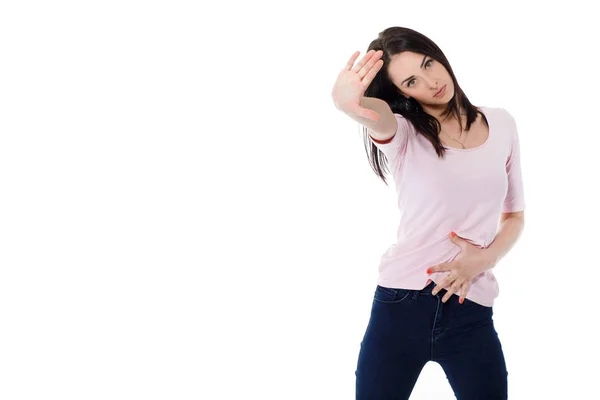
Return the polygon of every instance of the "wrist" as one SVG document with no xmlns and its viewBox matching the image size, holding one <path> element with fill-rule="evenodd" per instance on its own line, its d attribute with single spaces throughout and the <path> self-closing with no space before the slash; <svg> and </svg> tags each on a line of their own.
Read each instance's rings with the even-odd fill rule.
<svg viewBox="0 0 600 400">
<path fill-rule="evenodd" d="M 499 260 L 499 256 L 492 250 L 488 249 L 484 249 L 484 262 L 483 264 L 485 265 L 484 270 L 486 270 L 491 269 L 495 267 Z"/>
</svg>

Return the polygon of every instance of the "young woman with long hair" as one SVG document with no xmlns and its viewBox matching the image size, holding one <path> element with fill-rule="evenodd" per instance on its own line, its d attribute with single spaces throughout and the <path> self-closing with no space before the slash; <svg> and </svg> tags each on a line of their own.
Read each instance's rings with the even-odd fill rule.
<svg viewBox="0 0 600 400">
<path fill-rule="evenodd" d="M 363 126 L 365 144 L 371 168 L 386 183 L 385 172 L 389 172 L 394 180 L 401 215 L 397 231 L 397 241 L 386 250 L 380 260 L 378 281 L 375 289 L 369 322 L 361 344 L 356 373 L 356 399 L 408 399 L 424 365 L 430 361 L 440 363 L 458 399 L 507 399 L 507 369 L 501 344 L 493 322 L 493 303 L 500 290 L 492 270 L 517 241 L 523 229 L 525 207 L 518 134 L 515 120 L 505 108 L 475 107 L 461 89 L 446 57 L 436 44 L 421 33 L 400 26 L 383 30 L 371 43 L 366 54 L 357 62 L 359 52 L 354 53 L 338 76 L 332 91 L 335 106 Z"/>
</svg>

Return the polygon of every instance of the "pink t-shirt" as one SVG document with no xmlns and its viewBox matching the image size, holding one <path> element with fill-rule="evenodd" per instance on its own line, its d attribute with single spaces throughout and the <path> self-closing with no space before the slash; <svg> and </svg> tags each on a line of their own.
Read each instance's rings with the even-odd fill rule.
<svg viewBox="0 0 600 400">
<path fill-rule="evenodd" d="M 398 128 L 394 137 L 384 143 L 369 138 L 387 157 L 389 169 L 394 179 L 400 213 L 396 242 L 389 247 L 380 260 L 378 284 L 385 287 L 421 290 L 433 280 L 437 283 L 450 272 L 437 272 L 430 276 L 425 272 L 429 267 L 454 260 L 461 250 L 448 238 L 451 231 L 473 244 L 482 248 L 488 247 L 494 239 L 498 229 L 501 213 L 524 211 L 525 205 L 520 160 L 519 140 L 515 121 L 511 114 L 503 108 L 479 107 L 485 115 L 489 125 L 489 136 L 485 143 L 475 148 L 467 149 L 448 148 L 443 159 L 438 157 L 431 143 L 416 131 L 413 125 L 400 114 L 394 114 L 398 122 Z M 491 307 L 499 293 L 498 284 L 491 270 L 487 270 L 473 279 L 466 297 L 479 304 Z"/>
</svg>

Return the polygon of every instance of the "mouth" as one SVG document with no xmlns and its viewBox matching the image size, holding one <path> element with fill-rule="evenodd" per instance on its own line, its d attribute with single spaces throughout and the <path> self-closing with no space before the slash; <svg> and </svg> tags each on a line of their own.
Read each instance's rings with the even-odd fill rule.
<svg viewBox="0 0 600 400">
<path fill-rule="evenodd" d="M 442 94 L 446 92 L 445 91 L 446 85 L 444 85 L 434 96 L 434 97 L 438 97 Z"/>
</svg>

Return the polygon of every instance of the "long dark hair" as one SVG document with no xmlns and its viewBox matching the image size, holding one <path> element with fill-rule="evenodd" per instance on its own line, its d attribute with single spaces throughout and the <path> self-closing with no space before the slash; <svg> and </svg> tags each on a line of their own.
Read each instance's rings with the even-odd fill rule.
<svg viewBox="0 0 600 400">
<path fill-rule="evenodd" d="M 390 27 L 379 33 L 378 38 L 371 42 L 367 51 L 374 50 L 383 50 L 382 58 L 384 64 L 364 93 L 365 97 L 374 97 L 385 101 L 390 107 L 393 113 L 400 114 L 413 124 L 417 132 L 422 135 L 433 145 L 438 157 L 443 158 L 446 149 L 442 144 L 438 136 L 441 128 L 440 124 L 436 118 L 424 111 L 419 102 L 412 98 L 406 98 L 392 81 L 387 68 L 392 56 L 405 51 L 409 51 L 429 56 L 444 66 L 449 73 L 454 83 L 455 93 L 442 114 L 442 118 L 454 114 L 463 130 L 461 112 L 465 110 L 467 119 L 466 131 L 470 129 L 471 125 L 477 118 L 480 109 L 472 105 L 460 87 L 449 63 L 443 52 L 434 42 L 424 35 L 411 29 L 403 27 Z M 387 184 L 384 172 L 387 168 L 387 160 L 384 154 L 368 138 L 367 128 L 363 126 L 364 145 L 371 166 L 375 173 Z"/>
</svg>

